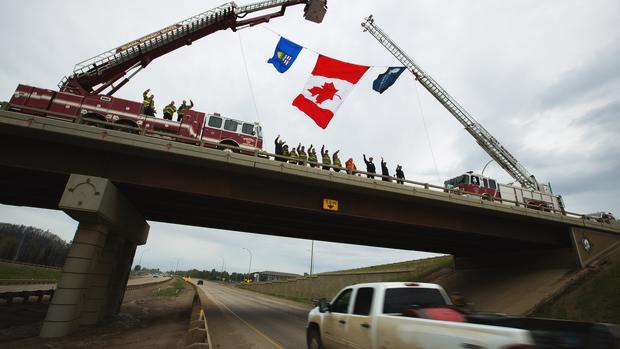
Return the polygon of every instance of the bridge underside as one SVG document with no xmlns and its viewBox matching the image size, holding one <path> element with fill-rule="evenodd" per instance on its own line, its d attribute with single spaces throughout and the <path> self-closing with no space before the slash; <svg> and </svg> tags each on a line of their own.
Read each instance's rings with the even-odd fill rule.
<svg viewBox="0 0 620 349">
<path fill-rule="evenodd" d="M 0 202 L 12 205 L 22 205 L 56 209 L 64 187 L 71 173 L 108 178 L 130 200 L 147 220 L 317 240 L 452 254 L 458 257 L 468 257 L 528 252 L 572 249 L 575 243 L 571 233 L 571 225 L 557 219 L 544 219 L 544 213 L 512 207 L 495 202 L 479 202 L 457 196 L 388 183 L 342 174 L 172 142 L 167 140 L 45 119 L 40 122 L 54 125 L 38 128 L 0 124 L 0 149 L 6 150 L 0 160 Z M 339 200 L 339 212 L 329 212 L 321 209 L 324 198 Z"/>
<path fill-rule="evenodd" d="M 374 219 L 361 216 L 346 216 L 339 214 L 329 214 L 319 210 L 304 210 L 253 202 L 200 195 L 139 185 L 114 182 L 121 192 L 139 208 L 147 220 L 281 236 L 402 249 L 407 249 L 467 256 L 494 252 L 554 248 L 561 246 L 570 247 L 571 243 L 566 232 L 558 231 L 558 240 L 554 243 L 537 244 L 536 242 L 442 229 L 437 229 Z M 0 195 L 0 201 L 6 204 L 56 209 L 69 175 L 0 167 L 0 184 L 5 189 Z M 316 197 L 314 201 L 317 207 L 321 204 L 321 197 Z M 269 198 L 273 199 L 276 193 L 272 192 Z M 184 180 L 179 176 L 178 181 Z"/>
<path fill-rule="evenodd" d="M 284 175 L 251 177 L 200 166 L 98 151 L 95 158 L 91 149 L 59 148 L 57 143 L 37 142 L 10 154 L 10 166 L 4 162 L 0 168 L 0 184 L 4 189 L 0 195 L 1 203 L 56 209 L 70 173 L 76 173 L 109 178 L 140 211 L 147 220 L 308 239 L 434 252 L 465 256 L 503 252 L 571 247 L 568 229 L 560 226 L 542 226 L 498 216 L 482 216 L 475 209 L 449 210 L 440 206 L 388 193 L 377 195 L 376 190 L 315 186 L 291 179 Z M 339 199 L 340 213 L 322 211 L 322 198 Z M 10 140 L 5 137 L 0 144 Z"/>
</svg>

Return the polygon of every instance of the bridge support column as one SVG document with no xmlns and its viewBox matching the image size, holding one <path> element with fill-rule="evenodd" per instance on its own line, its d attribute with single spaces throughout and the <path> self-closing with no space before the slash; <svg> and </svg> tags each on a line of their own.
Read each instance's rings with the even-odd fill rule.
<svg viewBox="0 0 620 349">
<path fill-rule="evenodd" d="M 61 337 L 73 332 L 80 325 L 92 325 L 118 313 L 126 286 L 136 247 L 146 242 L 149 226 L 139 212 L 118 190 L 108 179 L 78 175 L 71 175 L 60 202 L 60 208 L 80 222 L 63 268 L 58 284 L 40 334 L 43 338 Z"/>
</svg>

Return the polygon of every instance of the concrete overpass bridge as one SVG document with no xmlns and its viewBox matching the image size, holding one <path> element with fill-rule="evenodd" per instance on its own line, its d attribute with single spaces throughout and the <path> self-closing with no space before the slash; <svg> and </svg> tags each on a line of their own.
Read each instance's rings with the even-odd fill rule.
<svg viewBox="0 0 620 349">
<path fill-rule="evenodd" d="M 620 226 L 600 223 L 577 217 L 519 207 L 446 192 L 439 188 L 417 183 L 402 185 L 279 162 L 263 158 L 231 153 L 170 140 L 0 110 L 0 183 L 3 189 L 0 193 L 1 203 L 63 210 L 84 224 L 87 231 L 106 230 L 101 236 L 118 236 L 127 246 L 124 252 L 128 259 L 121 269 L 130 267 L 136 245 L 145 243 L 148 230 L 147 220 L 308 239 L 453 254 L 458 268 L 503 264 L 575 267 L 586 265 L 620 241 Z M 87 197 L 112 192 L 110 202 L 97 196 L 95 207 L 84 208 Z M 338 211 L 325 210 L 324 199 L 338 200 Z M 103 315 L 98 313 L 88 323 L 99 321 Z M 82 286 L 88 288 L 86 278 Z M 111 280 L 120 276 L 107 276 Z"/>
</svg>

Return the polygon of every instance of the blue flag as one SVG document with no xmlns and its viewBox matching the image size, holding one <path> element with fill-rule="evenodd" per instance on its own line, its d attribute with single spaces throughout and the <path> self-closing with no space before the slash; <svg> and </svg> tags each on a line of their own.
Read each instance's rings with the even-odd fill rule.
<svg viewBox="0 0 620 349">
<path fill-rule="evenodd" d="M 273 57 L 268 60 L 268 62 L 274 65 L 275 69 L 281 73 L 286 72 L 294 62 L 302 48 L 302 47 L 293 42 L 281 37 L 276 47 Z"/>
<path fill-rule="evenodd" d="M 405 67 L 389 67 L 385 73 L 381 74 L 374 80 L 373 85 L 373 89 L 378 92 L 382 93 L 387 90 L 391 86 L 392 86 L 405 69 Z"/>
</svg>

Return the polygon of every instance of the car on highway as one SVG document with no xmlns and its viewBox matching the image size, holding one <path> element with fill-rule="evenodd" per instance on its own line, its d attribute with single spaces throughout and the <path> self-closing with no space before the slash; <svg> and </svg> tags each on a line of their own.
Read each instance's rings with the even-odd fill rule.
<svg viewBox="0 0 620 349">
<path fill-rule="evenodd" d="M 465 311 L 453 304 L 444 289 L 437 284 L 410 282 L 383 282 L 352 285 L 344 288 L 329 304 L 324 298 L 309 312 L 306 329 L 307 345 L 309 349 L 332 349 L 355 348 L 373 349 L 408 348 L 442 348 L 530 349 L 539 348 L 564 348 L 568 349 L 595 348 L 614 349 L 620 347 L 620 328 L 615 325 L 519 317 L 496 314 L 478 314 Z"/>
<path fill-rule="evenodd" d="M 198 280 L 197 283 L 197 285 L 203 285 L 203 280 Z"/>
</svg>

